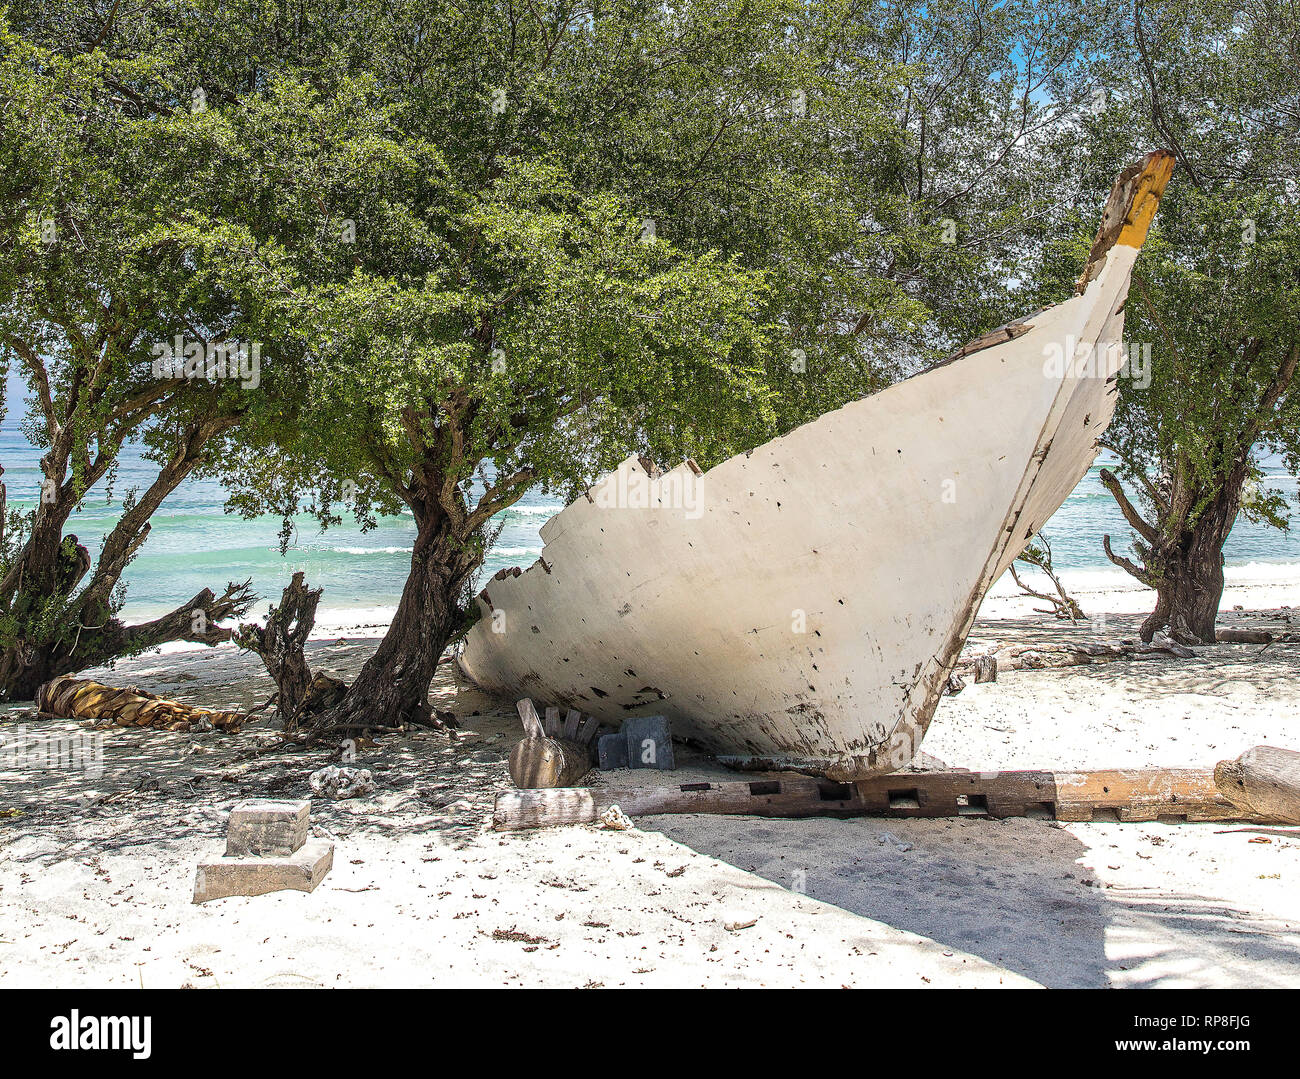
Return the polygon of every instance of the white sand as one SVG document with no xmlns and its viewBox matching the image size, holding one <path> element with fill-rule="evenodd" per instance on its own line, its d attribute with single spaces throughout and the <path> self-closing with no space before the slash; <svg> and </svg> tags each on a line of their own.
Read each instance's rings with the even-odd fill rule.
<svg viewBox="0 0 1300 1079">
<path fill-rule="evenodd" d="M 110 986 L 411 985 L 1300 986 L 1300 830 L 1213 824 L 1064 824 L 1034 820 L 774 820 L 696 816 L 647 817 L 625 834 L 588 827 L 498 835 L 487 826 L 492 797 L 509 784 L 503 761 L 518 733 L 514 715 L 473 692 L 459 696 L 445 675 L 435 686 L 438 708 L 454 707 L 467 728 L 460 737 L 389 738 L 360 756 L 380 785 L 371 799 L 313 803 L 314 831 L 336 839 L 335 867 L 317 891 L 190 903 L 195 865 L 224 833 L 224 815 L 241 796 L 307 796 L 307 773 L 327 762 L 317 754 L 246 755 L 264 736 L 256 724 L 239 736 L 109 731 L 100 778 L 68 771 L 0 771 L 0 806 L 23 811 L 0 824 L 0 986 Z M 1299 746 L 1300 646 L 1216 646 L 1187 661 L 1157 660 L 1040 672 L 1014 672 L 943 701 L 923 749 L 950 765 L 976 768 L 1210 765 L 1257 743 Z M 211 705 L 259 703 L 271 687 L 255 661 L 226 648 L 138 658 L 103 677 Z M 972 639 L 974 647 L 1061 635 L 1053 620 L 1010 616 L 1018 606 L 994 596 Z M 347 677 L 374 645 L 354 639 L 312 645 L 312 662 Z M 1132 635 L 1136 602 L 1111 602 L 1104 639 Z M 1274 581 L 1250 594 L 1260 608 L 1300 601 L 1300 587 Z M 1289 611 L 1224 616 L 1224 622 L 1281 627 Z M 40 727 L 77 733 L 71 722 Z M 1095 626 L 1070 631 L 1096 640 Z M 596 782 L 628 782 L 615 772 Z"/>
</svg>

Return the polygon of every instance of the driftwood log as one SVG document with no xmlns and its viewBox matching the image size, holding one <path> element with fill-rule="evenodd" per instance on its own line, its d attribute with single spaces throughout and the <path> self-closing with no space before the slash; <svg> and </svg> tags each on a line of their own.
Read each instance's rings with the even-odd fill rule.
<svg viewBox="0 0 1300 1079">
<path fill-rule="evenodd" d="M 557 707 L 546 708 L 546 723 L 541 720 L 531 699 L 525 698 L 516 703 L 526 735 L 512 750 L 509 760 L 509 773 L 518 788 L 547 788 L 572 787 L 591 769 L 591 742 L 600 724 L 592 717 L 583 718 L 577 710 L 569 710 L 562 721 Z"/>
<path fill-rule="evenodd" d="M 234 733 L 241 728 L 247 716 L 239 711 L 214 711 L 172 701 L 133 687 L 116 688 L 87 679 L 78 679 L 65 675 L 46 682 L 38 688 L 35 700 L 38 711 L 53 717 L 97 720 L 123 727 L 145 727 L 181 731 L 209 727 Z"/>
<path fill-rule="evenodd" d="M 1116 644 L 1084 642 L 1039 643 L 1006 647 L 983 655 L 963 657 L 954 668 L 955 672 L 974 673 L 976 682 L 997 679 L 980 679 L 981 666 L 992 660 L 997 670 L 1050 669 L 1107 663 L 1122 660 L 1140 660 L 1164 657 L 1193 658 L 1198 654 L 1190 648 L 1170 640 L 1158 640 L 1149 644 L 1127 641 Z M 1217 643 L 1264 644 L 1298 642 L 1300 637 L 1292 633 L 1276 634 L 1264 629 L 1224 628 L 1217 630 Z"/>
<path fill-rule="evenodd" d="M 999 818 L 1023 816 L 1072 821 L 1090 821 L 1101 817 L 1126 822 L 1173 818 L 1189 821 L 1255 819 L 1221 795 L 1209 769 L 1147 769 L 1080 771 L 969 772 L 965 771 L 903 772 L 846 783 L 790 774 L 746 782 L 712 782 L 609 788 L 574 788 L 504 792 L 495 801 L 494 828 L 508 830 L 593 822 L 614 804 L 629 815 L 708 813 L 794 818 L 825 816 L 935 817 L 968 816 Z"/>
<path fill-rule="evenodd" d="M 975 672 L 978 683 L 980 666 L 992 659 L 995 665 L 992 681 L 996 679 L 996 671 L 1011 670 L 1052 669 L 1112 662 L 1123 660 L 1138 660 L 1162 657 L 1193 658 L 1196 654 L 1192 649 L 1171 641 L 1159 641 L 1149 644 L 1138 642 L 1125 642 L 1113 645 L 1089 642 L 1065 642 L 1057 644 L 1037 644 L 1007 647 L 984 655 L 967 657 L 959 661 L 954 669 L 962 673 Z"/>
<path fill-rule="evenodd" d="M 1217 628 L 1216 633 L 1216 642 L 1224 643 L 1267 644 L 1292 639 L 1290 634 L 1276 635 L 1270 631 L 1261 629 L 1235 628 Z"/>
<path fill-rule="evenodd" d="M 1249 814 L 1281 822 L 1300 824 L 1300 752 L 1269 746 L 1259 746 L 1249 750 L 1236 759 L 1221 762 L 1215 767 L 1214 778 L 1219 790 L 1223 796 Z"/>
</svg>

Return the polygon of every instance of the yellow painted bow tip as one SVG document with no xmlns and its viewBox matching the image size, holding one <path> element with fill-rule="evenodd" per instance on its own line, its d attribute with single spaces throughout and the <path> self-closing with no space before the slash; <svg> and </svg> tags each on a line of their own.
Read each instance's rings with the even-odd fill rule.
<svg viewBox="0 0 1300 1079">
<path fill-rule="evenodd" d="M 1116 242 L 1139 250 L 1144 243 L 1166 187 L 1175 169 L 1176 159 L 1174 154 L 1165 150 L 1157 150 L 1148 155 L 1143 164 L 1142 171 L 1136 182 L 1129 210 L 1122 229 Z"/>
</svg>

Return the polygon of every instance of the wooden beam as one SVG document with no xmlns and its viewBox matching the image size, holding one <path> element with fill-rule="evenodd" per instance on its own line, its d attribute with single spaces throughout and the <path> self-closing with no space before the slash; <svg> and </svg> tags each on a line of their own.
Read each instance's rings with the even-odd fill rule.
<svg viewBox="0 0 1300 1079">
<path fill-rule="evenodd" d="M 1233 760 L 1220 762 L 1215 768 L 1214 776 L 1218 789 L 1226 799 L 1239 807 L 1245 813 L 1282 822 L 1300 824 L 1300 752 L 1267 746 L 1257 746 Z"/>
<path fill-rule="evenodd" d="M 1109 820 L 1150 821 L 1165 817 L 1197 822 L 1254 819 L 1220 794 L 1209 769 L 1124 769 L 1091 771 L 937 772 L 898 773 L 846 783 L 787 773 L 764 779 L 591 789 L 572 788 L 507 792 L 497 797 L 493 823 L 498 831 L 592 822 L 613 804 L 632 816 L 696 813 L 735 814 L 785 818 L 878 816 L 891 818 L 970 816 L 995 818 L 1034 816 L 1069 821 Z"/>
</svg>

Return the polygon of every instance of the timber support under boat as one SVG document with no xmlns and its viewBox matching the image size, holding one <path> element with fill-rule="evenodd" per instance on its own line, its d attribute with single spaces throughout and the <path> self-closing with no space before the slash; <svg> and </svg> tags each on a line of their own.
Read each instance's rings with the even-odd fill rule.
<svg viewBox="0 0 1300 1079">
<path fill-rule="evenodd" d="M 695 782 L 667 785 L 510 791 L 497 796 L 493 826 L 499 831 L 595 822 L 612 805 L 633 816 L 702 813 L 786 818 L 879 816 L 887 818 L 972 816 L 992 818 L 1035 817 L 1065 821 L 1206 821 L 1263 820 L 1229 801 L 1217 789 L 1213 770 L 1145 768 L 1085 771 L 901 772 L 842 783 L 791 773 L 749 781 Z"/>
</svg>

